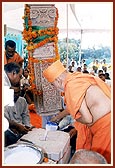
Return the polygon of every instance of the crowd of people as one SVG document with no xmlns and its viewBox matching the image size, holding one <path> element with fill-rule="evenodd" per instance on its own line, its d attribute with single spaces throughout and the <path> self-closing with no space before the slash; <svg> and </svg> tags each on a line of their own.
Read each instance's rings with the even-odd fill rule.
<svg viewBox="0 0 115 168">
<path fill-rule="evenodd" d="M 65 106 L 58 114 L 52 117 L 50 121 L 59 123 L 58 130 L 68 132 L 70 135 L 70 142 L 72 147 L 73 153 L 72 152 L 73 157 L 69 164 L 82 164 L 76 160 L 81 160 L 76 152 L 80 149 L 84 149 L 88 151 L 97 153 L 104 158 L 98 160 L 97 154 L 92 163 L 100 163 L 102 164 L 111 163 L 111 82 L 109 74 L 107 68 L 105 60 L 103 60 L 103 64 L 101 69 L 97 66 L 98 62 L 97 60 L 93 64 L 92 69 L 89 73 L 88 66 L 83 59 L 81 66 L 76 67 L 74 61 L 72 61 L 67 70 L 59 60 L 58 60 L 46 69 L 43 72 L 43 76 L 52 84 L 62 93 L 64 98 L 63 102 Z M 8 86 L 9 88 L 14 90 L 14 106 L 4 106 L 4 117 L 8 120 L 9 124 L 9 128 L 4 132 L 5 140 L 4 145 L 5 147 L 12 144 L 16 143 L 22 136 L 30 131 L 35 127 L 38 128 L 42 127 L 42 118 L 36 113 L 36 109 L 34 103 L 34 99 L 33 94 L 30 88 L 29 77 L 29 70 L 27 67 L 23 70 L 23 59 L 16 51 L 16 44 L 12 40 L 8 40 L 5 44 L 4 61 L 4 86 Z M 87 154 L 84 154 L 85 159 Z M 85 160 L 84 158 L 84 163 L 86 163 Z M 68 125 L 68 127 L 64 126 Z M 94 156 L 93 154 L 90 155 Z"/>
<path fill-rule="evenodd" d="M 72 73 L 75 72 L 79 72 L 86 73 L 97 76 L 100 78 L 111 87 L 111 74 L 110 67 L 111 67 L 110 65 L 106 63 L 106 59 L 104 59 L 99 62 L 98 59 L 94 59 L 94 61 L 88 65 L 87 66 L 86 62 L 84 58 L 81 63 L 82 64 L 78 64 L 77 66 L 76 61 L 72 60 L 70 63 L 70 65 L 68 67 L 68 71 Z"/>
</svg>

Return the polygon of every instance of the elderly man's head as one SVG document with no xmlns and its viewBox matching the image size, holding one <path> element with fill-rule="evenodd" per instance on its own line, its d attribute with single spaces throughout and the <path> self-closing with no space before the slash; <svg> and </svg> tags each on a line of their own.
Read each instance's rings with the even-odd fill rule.
<svg viewBox="0 0 115 168">
<path fill-rule="evenodd" d="M 82 149 L 78 150 L 77 150 L 70 161 L 70 164 L 107 164 L 107 162 L 105 158 L 100 154 L 94 151 Z"/>
<path fill-rule="evenodd" d="M 43 71 L 43 75 L 48 81 L 49 82 L 53 84 L 59 91 L 63 92 L 64 86 L 64 79 L 66 75 L 67 72 L 62 63 L 58 60 L 56 61 L 49 66 L 48 68 Z"/>
<path fill-rule="evenodd" d="M 12 62 L 10 63 L 9 63 L 5 65 L 4 66 L 4 70 L 6 73 L 10 81 L 12 86 L 17 86 L 15 85 L 19 84 L 20 80 L 22 76 L 22 69 L 19 64 L 15 63 L 16 62 Z"/>
</svg>

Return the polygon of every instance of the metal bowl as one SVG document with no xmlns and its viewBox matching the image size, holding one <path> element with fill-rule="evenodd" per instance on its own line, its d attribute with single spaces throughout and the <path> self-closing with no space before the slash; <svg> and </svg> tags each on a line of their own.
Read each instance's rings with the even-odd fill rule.
<svg viewBox="0 0 115 168">
<path fill-rule="evenodd" d="M 19 164 L 24 165 L 37 164 L 41 164 L 43 161 L 44 155 L 43 151 L 40 147 L 36 146 L 33 144 L 26 143 L 22 143 L 20 144 L 14 144 L 9 146 L 4 149 L 4 164 L 21 165 Z"/>
</svg>

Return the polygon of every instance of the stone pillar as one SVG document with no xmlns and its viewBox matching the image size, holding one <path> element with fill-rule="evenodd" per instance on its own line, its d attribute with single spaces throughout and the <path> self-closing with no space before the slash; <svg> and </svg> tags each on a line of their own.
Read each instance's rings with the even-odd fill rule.
<svg viewBox="0 0 115 168">
<path fill-rule="evenodd" d="M 29 52 L 31 56 L 29 57 L 35 60 L 32 64 L 34 70 L 34 74 L 35 80 L 34 80 L 37 92 L 38 91 L 43 94 L 35 94 L 34 97 L 35 103 L 37 110 L 38 113 L 43 116 L 49 116 L 57 113 L 61 108 L 62 110 L 62 100 L 60 92 L 55 89 L 43 76 L 42 73 L 44 69 L 45 69 L 55 61 L 57 56 L 57 49 L 56 42 L 52 39 L 45 44 L 39 47 L 34 48 L 34 51 L 29 51 Z M 46 4 L 47 5 L 37 4 L 31 4 L 27 5 L 30 7 L 30 19 L 32 22 L 32 29 L 38 29 L 57 28 L 56 25 L 57 24 L 55 19 L 56 17 L 56 9 L 55 5 L 51 4 L 52 5 Z M 34 45 L 38 45 L 39 46 L 38 42 L 34 41 Z M 43 37 L 38 37 L 42 42 L 41 38 Z M 51 39 L 53 37 L 52 35 Z"/>
</svg>

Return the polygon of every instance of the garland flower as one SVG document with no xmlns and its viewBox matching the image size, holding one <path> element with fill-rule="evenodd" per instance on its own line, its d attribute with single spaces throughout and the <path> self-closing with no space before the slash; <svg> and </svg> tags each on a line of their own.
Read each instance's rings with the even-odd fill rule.
<svg viewBox="0 0 115 168">
<path fill-rule="evenodd" d="M 43 27 L 45 28 L 38 26 L 32 26 L 32 22 L 30 18 L 30 9 L 29 5 L 26 4 L 25 7 L 24 18 L 23 16 L 24 22 L 24 29 L 22 33 L 23 37 L 23 41 L 24 39 L 28 44 L 27 50 L 30 51 L 42 46 L 47 43 L 53 41 L 55 42 L 55 39 L 57 43 L 57 36 L 59 32 L 59 29 L 57 27 L 58 15 L 58 11 L 56 7 L 56 15 L 54 25 L 54 27 L 47 28 Z M 33 42 L 33 46 L 32 44 L 31 42 Z M 35 42 L 35 46 L 34 44 Z"/>
<path fill-rule="evenodd" d="M 28 64 L 30 80 L 30 88 L 33 92 L 33 93 L 38 95 L 42 95 L 42 90 L 37 90 L 36 88 L 35 81 L 34 64 L 35 63 L 43 63 L 41 64 L 48 62 L 48 63 L 52 63 L 59 59 L 60 59 L 60 57 L 58 53 L 58 47 L 57 42 L 58 44 L 58 38 L 57 36 L 59 32 L 59 29 L 57 28 L 58 16 L 59 18 L 57 7 L 56 10 L 56 15 L 54 23 L 54 27 L 47 27 L 49 28 L 37 26 L 32 26 L 32 22 L 30 16 L 30 7 L 27 3 L 25 6 L 24 15 L 22 19 L 24 19 L 24 25 L 23 23 L 24 29 L 22 33 L 23 36 L 23 40 L 25 40 L 27 44 L 28 56 Z M 45 44 L 49 42 L 54 42 L 55 57 L 53 58 L 49 58 L 41 60 L 34 58 L 33 55 L 34 50 L 45 45 Z"/>
</svg>

